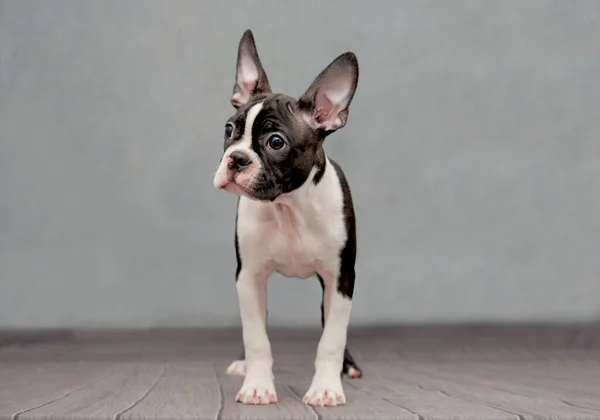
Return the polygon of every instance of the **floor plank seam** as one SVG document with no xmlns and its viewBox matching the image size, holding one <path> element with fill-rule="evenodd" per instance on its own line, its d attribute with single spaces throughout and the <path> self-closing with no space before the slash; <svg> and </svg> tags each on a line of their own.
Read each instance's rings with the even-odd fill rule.
<svg viewBox="0 0 600 420">
<path fill-rule="evenodd" d="M 47 406 L 66 398 L 72 394 L 79 391 L 91 386 L 92 382 L 86 382 L 81 385 L 67 392 L 63 395 L 59 397 L 55 398 L 33 407 L 20 411 L 16 413 L 11 416 L 11 420 L 19 420 L 20 416 L 27 413 Z M 105 379 L 106 377 L 104 374 L 100 379 Z"/>
<path fill-rule="evenodd" d="M 80 390 L 80 389 L 85 388 L 86 385 L 79 387 L 68 392 L 61 396 L 38 405 L 21 411 L 16 413 L 11 416 L 11 420 L 18 420 L 20 417 L 22 415 L 40 408 L 47 406 L 63 399 L 67 397 L 73 393 Z"/>
<path fill-rule="evenodd" d="M 219 406 L 216 415 L 215 420 L 221 420 L 222 418 L 225 407 L 225 399 L 222 382 L 221 381 L 221 377 L 218 372 L 217 368 L 215 366 L 215 373 L 218 385 L 219 397 L 220 398 L 219 402 Z"/>
<path fill-rule="evenodd" d="M 450 398 L 458 399 L 472 403 L 478 404 L 482 404 L 490 408 L 515 416 L 517 420 L 526 420 L 524 416 L 496 406 L 488 403 L 470 399 L 463 397 L 458 396 L 454 396 L 442 390 L 436 390 L 446 396 Z"/>
<path fill-rule="evenodd" d="M 417 417 L 417 420 L 426 420 L 425 417 L 411 410 L 406 407 L 399 404 L 385 397 L 381 397 L 382 400 L 397 407 L 401 408 Z M 371 393 L 368 394 L 372 395 Z"/>
<path fill-rule="evenodd" d="M 290 385 L 285 385 L 285 387 L 288 391 L 289 392 L 300 401 L 300 403 L 304 404 L 300 395 L 296 393 Z M 309 405 L 306 404 L 306 406 L 314 415 L 316 420 L 322 420 L 322 416 L 319 414 L 317 412 L 314 408 Z"/>
<path fill-rule="evenodd" d="M 167 365 L 164 365 L 160 374 L 155 381 L 143 395 L 127 408 L 118 413 L 114 416 L 114 420 L 121 420 L 123 415 L 135 407 L 140 403 L 155 389 L 158 384 L 166 374 L 167 370 Z"/>
<path fill-rule="evenodd" d="M 589 410 L 597 412 L 600 412 L 597 408 L 590 407 L 582 405 L 575 404 L 563 399 L 559 399 L 557 400 L 569 406 L 576 408 Z"/>
</svg>

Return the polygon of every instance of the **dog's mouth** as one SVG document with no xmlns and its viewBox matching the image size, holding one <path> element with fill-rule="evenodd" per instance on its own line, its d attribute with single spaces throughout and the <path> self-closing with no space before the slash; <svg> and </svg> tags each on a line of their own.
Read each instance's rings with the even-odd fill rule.
<svg viewBox="0 0 600 420">
<path fill-rule="evenodd" d="M 278 193 L 273 194 L 273 192 L 265 190 L 259 187 L 253 188 L 249 188 L 245 186 L 241 185 L 234 181 L 232 181 L 225 184 L 221 189 L 235 195 L 242 196 L 254 201 L 265 202 L 272 202 L 282 194 Z"/>
<path fill-rule="evenodd" d="M 235 195 L 242 196 L 255 201 L 266 202 L 271 202 L 281 195 L 281 191 L 269 184 L 258 180 L 251 181 L 245 178 L 242 173 L 237 173 L 227 172 L 224 174 L 219 176 L 218 172 L 215 176 L 214 184 L 215 188 L 228 192 Z"/>
<path fill-rule="evenodd" d="M 219 188 L 230 193 L 237 195 L 245 196 L 249 198 L 253 198 L 252 195 L 251 191 L 247 188 L 239 184 L 233 180 L 231 181 L 226 183 L 221 187 Z"/>
<path fill-rule="evenodd" d="M 232 194 L 246 197 L 250 199 L 257 199 L 254 194 L 253 189 L 249 187 L 243 183 L 238 182 L 238 178 L 240 177 L 241 173 L 233 173 L 235 174 L 228 173 L 226 178 L 215 184 L 215 187 L 218 189 L 223 190 Z"/>
<path fill-rule="evenodd" d="M 215 188 L 224 190 L 228 192 L 240 191 L 248 193 L 248 188 L 243 184 L 238 182 L 239 174 L 233 174 L 229 173 L 222 179 L 217 183 L 215 184 Z"/>
</svg>

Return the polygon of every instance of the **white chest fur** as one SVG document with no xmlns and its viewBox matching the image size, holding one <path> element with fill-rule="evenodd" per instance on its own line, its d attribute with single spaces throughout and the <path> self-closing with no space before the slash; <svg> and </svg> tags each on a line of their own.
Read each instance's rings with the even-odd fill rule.
<svg viewBox="0 0 600 420">
<path fill-rule="evenodd" d="M 277 271 L 287 277 L 307 278 L 317 273 L 337 276 L 340 252 L 345 243 L 347 234 L 344 222 L 343 205 L 343 196 L 340 183 L 333 166 L 327 160 L 325 172 L 320 182 L 314 186 L 312 174 L 304 185 L 292 193 L 279 198 L 272 203 L 256 202 L 241 196 L 238 211 L 238 239 L 240 256 L 244 267 L 259 271 Z"/>
</svg>

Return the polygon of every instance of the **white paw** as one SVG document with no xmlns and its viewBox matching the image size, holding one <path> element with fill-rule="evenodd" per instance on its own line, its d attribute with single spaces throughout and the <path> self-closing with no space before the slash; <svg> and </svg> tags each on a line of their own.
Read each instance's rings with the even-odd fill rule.
<svg viewBox="0 0 600 420">
<path fill-rule="evenodd" d="M 246 374 L 246 361 L 244 360 L 234 360 L 229 366 L 226 371 L 227 375 L 236 376 L 245 376 Z"/>
<path fill-rule="evenodd" d="M 346 400 L 340 378 L 334 378 L 322 380 L 315 378 L 309 389 L 303 398 L 303 402 L 306 404 L 319 407 L 326 406 L 328 407 L 342 405 L 346 404 Z"/>
<path fill-rule="evenodd" d="M 362 377 L 362 373 L 360 370 L 356 369 L 353 367 L 349 367 L 347 373 L 348 377 L 353 378 L 353 379 Z"/>
<path fill-rule="evenodd" d="M 246 380 L 236 396 L 236 401 L 249 405 L 263 405 L 275 403 L 277 402 L 277 395 L 273 383 L 258 383 L 254 382 L 246 384 Z"/>
</svg>

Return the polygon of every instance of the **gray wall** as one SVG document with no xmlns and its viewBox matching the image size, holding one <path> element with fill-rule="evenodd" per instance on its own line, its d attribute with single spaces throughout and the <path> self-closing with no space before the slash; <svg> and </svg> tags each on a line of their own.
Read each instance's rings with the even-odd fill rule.
<svg viewBox="0 0 600 420">
<path fill-rule="evenodd" d="M 261 56 L 275 90 L 300 95 L 320 70 L 338 54 L 351 49 L 360 57 L 361 77 L 347 127 L 327 140 L 326 151 L 344 166 L 354 192 L 359 224 L 359 264 L 352 323 L 488 320 L 517 321 L 571 321 L 597 319 L 600 308 L 600 1 L 316 1 L 45 1 L 0 1 L 0 327 L 78 326 L 239 325 L 234 279 L 233 225 L 235 197 L 213 189 L 212 178 L 222 151 L 222 124 L 233 111 L 229 104 L 238 41 L 244 29 L 253 28 Z M 273 324 L 318 324 L 320 295 L 317 281 L 286 280 L 274 275 L 269 286 L 270 319 Z"/>
</svg>

